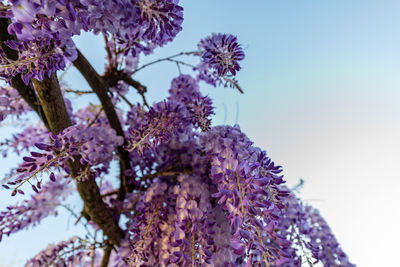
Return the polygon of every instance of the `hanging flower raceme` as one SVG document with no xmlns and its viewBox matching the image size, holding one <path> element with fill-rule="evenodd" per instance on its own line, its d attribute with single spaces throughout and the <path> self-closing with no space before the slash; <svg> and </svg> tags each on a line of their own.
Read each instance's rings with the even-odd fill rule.
<svg viewBox="0 0 400 267">
<path fill-rule="evenodd" d="M 136 206 L 136 210 L 139 214 L 127 223 L 127 228 L 131 235 L 128 242 L 134 245 L 125 259 L 126 263 L 138 266 L 145 264 L 156 264 L 154 263 L 164 264 L 168 263 L 170 255 L 174 250 L 170 247 L 169 236 L 173 230 L 171 225 L 173 221 L 173 208 L 169 205 L 173 198 L 167 193 L 168 185 L 162 182 L 156 182 L 152 184 L 141 198 Z"/>
<path fill-rule="evenodd" d="M 229 74 L 235 76 L 236 72 L 240 70 L 239 61 L 243 60 L 245 56 L 243 51 L 240 45 L 239 45 L 235 36 L 228 34 L 215 33 L 210 36 L 200 41 L 198 45 L 199 52 L 201 56 L 203 67 L 207 67 L 211 70 L 215 70 L 217 78 Z"/>
<path fill-rule="evenodd" d="M 138 16 L 138 24 L 142 26 L 145 30 L 141 35 L 144 40 L 148 40 L 160 46 L 172 40 L 182 29 L 181 25 L 183 21 L 183 8 L 177 4 L 179 2 L 175 0 L 137 0 L 136 4 L 139 8 L 140 16 Z"/>
<path fill-rule="evenodd" d="M 12 23 L 9 27 L 10 34 L 16 34 L 19 40 L 31 40 L 45 38 L 63 42 L 69 39 L 74 35 L 79 34 L 82 28 L 88 29 L 87 28 L 84 15 L 88 13 L 84 5 L 80 4 L 79 1 L 63 1 L 47 0 L 43 1 L 29 0 L 17 0 L 11 1 Z"/>
<path fill-rule="evenodd" d="M 274 226 L 279 222 L 284 205 L 282 201 L 289 193 L 277 187 L 284 181 L 278 175 L 281 170 L 279 166 L 276 167 L 262 151 L 252 146 L 252 142 L 237 128 L 223 127 L 214 127 L 203 139 L 204 145 L 208 150 L 211 161 L 211 168 L 210 177 L 217 186 L 217 192 L 212 195 L 217 198 L 218 204 L 226 211 L 232 233 L 231 244 L 233 251 L 238 257 L 235 261 L 239 263 L 251 255 L 251 260 L 247 260 L 254 264 L 263 262 L 278 264 L 290 259 L 291 255 L 288 249 L 290 245 L 285 236 L 278 235 L 274 231 Z"/>
<path fill-rule="evenodd" d="M 133 68 L 138 56 L 141 52 L 148 54 L 157 46 L 161 46 L 172 40 L 182 28 L 183 14 L 183 9 L 176 1 L 168 0 L 158 0 L 154 1 L 146 0 L 122 1 L 96 0 L 80 1 L 70 0 L 64 1 L 48 0 L 44 1 L 26 0 L 11 1 L 11 6 L 3 6 L 7 11 L 2 15 L 13 18 L 8 28 L 9 33 L 17 36 L 20 41 L 14 41 L 8 45 L 19 52 L 19 58 L 15 60 L 8 59 L 4 53 L 0 53 L 1 63 L 0 75 L 8 79 L 20 73 L 26 84 L 32 77 L 41 80 L 46 70 L 49 75 L 57 70 L 64 69 L 67 62 L 72 62 L 77 56 L 75 45 L 71 38 L 75 35 L 79 35 L 81 30 L 112 35 L 118 42 L 113 44 L 115 49 L 110 51 L 118 51 L 115 57 L 122 53 L 126 57 L 129 53 L 132 58 L 123 60 L 127 66 Z"/>
<path fill-rule="evenodd" d="M 163 101 L 153 105 L 147 113 L 143 111 L 140 106 L 134 106 L 128 116 L 128 122 L 133 123 L 129 129 L 129 134 L 128 138 L 129 144 L 125 148 L 126 150 L 131 151 L 137 149 L 141 154 L 145 148 L 153 148 L 162 143 L 168 141 L 175 132 L 187 126 L 189 121 L 184 116 L 182 112 L 182 106 L 178 103 L 174 101 Z M 137 117 L 137 120 L 132 119 Z"/>
<path fill-rule="evenodd" d="M 17 170 L 17 178 L 13 181 L 6 183 L 15 187 L 12 194 L 13 195 L 24 192 L 19 188 L 33 177 L 43 172 L 50 172 L 50 180 L 55 181 L 54 169 L 61 168 L 69 175 L 70 171 L 67 162 L 76 158 L 80 158 L 80 163 L 86 168 L 78 172 L 76 178 L 84 180 L 92 176 L 97 176 L 102 172 L 108 171 L 110 161 L 113 159 L 115 148 L 123 144 L 123 138 L 116 135 L 114 129 L 103 127 L 93 127 L 81 128 L 77 126 L 72 126 L 65 129 L 57 135 L 50 133 L 51 144 L 41 143 L 34 144 L 40 152 L 31 152 L 31 157 L 23 157 L 24 161 Z M 96 169 L 90 168 L 97 165 L 103 165 Z"/>
<path fill-rule="evenodd" d="M 320 262 L 325 266 L 343 266 L 350 267 L 355 265 L 351 264 L 347 256 L 343 251 L 325 220 L 320 216 L 319 211 L 312 207 L 303 203 L 300 199 L 296 197 L 294 193 L 291 193 L 285 200 L 285 212 L 281 215 L 282 218 L 276 226 L 275 231 L 283 233 L 291 240 L 293 246 L 296 250 L 293 256 L 293 261 L 300 267 L 302 262 L 305 262 L 311 266 Z"/>
<path fill-rule="evenodd" d="M 164 265 L 173 264 L 180 266 L 223 266 L 227 264 L 255 264 L 265 262 L 269 264 L 281 265 L 291 261 L 292 252 L 289 248 L 291 244 L 286 238 L 275 231 L 275 227 L 278 223 L 284 206 L 282 201 L 288 192 L 279 187 L 283 181 L 280 175 L 281 168 L 277 166 L 261 151 L 253 146 L 246 136 L 237 128 L 227 127 L 216 127 L 203 134 L 191 133 L 192 137 L 182 138 L 189 141 L 177 143 L 173 140 L 179 133 L 172 137 L 169 143 L 162 143 L 152 152 L 160 157 L 160 163 L 165 163 L 177 153 L 182 166 L 192 171 L 174 177 L 160 176 L 151 181 L 147 190 L 136 205 L 137 217 L 133 216 L 128 228 L 133 230 L 130 241 L 132 245 L 130 256 L 126 256 L 127 262 L 138 265 L 160 263 Z M 207 166 L 207 160 L 211 168 L 201 168 L 201 166 Z"/>
<path fill-rule="evenodd" d="M 31 78 L 35 78 L 41 81 L 46 73 L 49 76 L 57 71 L 65 68 L 65 58 L 72 60 L 76 58 L 76 51 L 73 43 L 71 39 L 64 41 L 61 45 L 60 40 L 58 44 L 50 39 L 46 38 L 42 39 L 21 41 L 7 41 L 6 45 L 15 50 L 18 51 L 18 60 L 12 60 L 7 58 L 2 50 L 0 50 L 0 75 L 10 83 L 11 78 L 21 73 L 21 77 L 25 84 L 28 84 Z"/>
<path fill-rule="evenodd" d="M 1 147 L 1 152 L 4 157 L 6 157 L 10 151 L 15 152 L 18 156 L 23 152 L 28 152 L 38 143 L 42 143 L 48 141 L 48 133 L 46 129 L 42 124 L 27 126 L 23 131 L 19 133 L 13 134 L 12 138 L 6 140 L 0 143 Z"/>
<path fill-rule="evenodd" d="M 208 186 L 202 182 L 202 178 L 197 175 L 182 174 L 178 177 L 179 185 L 173 186 L 173 192 L 176 197 L 175 211 L 176 215 L 174 222 L 175 229 L 171 236 L 173 241 L 172 246 L 177 249 L 170 258 L 171 262 L 178 263 L 184 266 L 190 265 L 193 266 L 203 266 L 212 262 L 212 255 L 215 249 L 212 234 L 214 234 L 213 226 L 215 222 L 209 215 L 212 206 L 210 202 L 210 195 Z"/>
<path fill-rule="evenodd" d="M 351 267 L 356 266 L 350 262 L 346 254 L 342 249 L 339 244 L 325 220 L 322 218 L 318 210 L 310 206 L 306 206 L 305 211 L 306 217 L 307 217 L 311 227 L 309 234 L 311 240 L 312 240 L 310 245 L 311 249 L 318 253 L 317 259 L 322 262 L 326 266 L 335 266 L 333 265 Z"/>
<path fill-rule="evenodd" d="M 7 211 L 0 212 L 0 242 L 3 235 L 8 236 L 26 228 L 35 226 L 39 224 L 41 220 L 51 215 L 57 215 L 57 208 L 72 192 L 72 188 L 68 180 L 59 177 L 56 182 L 48 182 L 42 186 L 40 180 L 33 184 L 32 183 L 32 188 L 37 194 L 32 195 L 31 199 L 23 201 L 22 203 L 7 207 Z M 9 186 L 3 185 L 4 188 Z"/>
<path fill-rule="evenodd" d="M 198 74 L 196 78 L 216 87 L 217 85 L 221 85 L 225 87 L 230 87 L 238 89 L 242 94 L 243 91 L 235 78 L 236 74 L 240 69 L 239 61 L 243 60 L 245 56 L 244 52 L 236 37 L 230 34 L 215 33 L 201 40 L 198 45 L 198 51 L 194 54 L 200 57 L 201 61 L 194 69 Z"/>
<path fill-rule="evenodd" d="M 203 131 L 207 131 L 210 128 L 211 122 L 210 118 L 214 113 L 211 99 L 207 96 L 202 96 L 199 89 L 198 82 L 193 78 L 189 75 L 181 75 L 176 78 L 172 80 L 170 89 L 169 90 L 170 95 L 168 99 L 174 100 L 182 103 L 186 109 L 185 116 L 191 119 L 191 123 L 196 127 L 200 127 Z"/>
<path fill-rule="evenodd" d="M 28 112 L 32 110 L 30 107 L 23 99 L 19 94 L 17 90 L 10 86 L 1 87 L 0 85 L 0 121 L 4 120 L 7 116 L 13 115 L 19 118 L 19 116 Z"/>
<path fill-rule="evenodd" d="M 87 251 L 89 248 L 88 244 L 83 240 L 75 236 L 66 241 L 63 241 L 57 244 L 52 244 L 48 245 L 46 249 L 43 250 L 33 258 L 28 261 L 25 265 L 25 267 L 31 267 L 54 266 L 89 266 L 91 261 L 92 253 L 88 253 Z"/>
</svg>

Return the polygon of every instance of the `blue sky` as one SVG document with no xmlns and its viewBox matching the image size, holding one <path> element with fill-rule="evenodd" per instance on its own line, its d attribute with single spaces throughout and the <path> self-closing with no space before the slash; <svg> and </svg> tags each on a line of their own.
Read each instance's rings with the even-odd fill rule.
<svg viewBox="0 0 400 267">
<path fill-rule="evenodd" d="M 400 218 L 397 205 L 400 201 L 397 191 L 400 185 L 398 168 L 400 160 L 400 66 L 399 1 L 338 0 L 334 1 L 309 0 L 305 1 L 229 0 L 213 0 L 191 1 L 181 1 L 185 9 L 184 29 L 172 44 L 157 50 L 155 54 L 142 60 L 146 62 L 182 51 L 193 50 L 200 39 L 213 32 L 226 32 L 236 34 L 246 53 L 238 78 L 245 92 L 244 96 L 229 88 L 213 88 L 203 85 L 203 91 L 213 97 L 216 108 L 215 124 L 240 124 L 242 129 L 259 146 L 266 150 L 275 162 L 282 165 L 289 185 L 296 184 L 301 176 L 306 182 L 301 196 L 321 211 L 352 261 L 359 266 L 394 266 L 397 242 L 400 237 L 397 222 Z M 32 231 L 20 233 L 0 243 L 0 257 L 7 265 L 14 261 L 17 267 L 36 251 L 46 246 L 47 242 L 64 238 L 73 231 L 66 232 L 66 214 L 59 219 L 50 219 Z M 166 96 L 171 78 L 178 74 L 175 65 L 164 63 L 141 71 L 136 78 L 148 86 L 150 101 L 157 101 Z M 102 39 L 85 35 L 75 39 L 78 45 L 100 72 L 103 67 L 104 54 Z M 77 89 L 86 89 L 84 80 L 72 69 L 68 76 L 72 85 Z M 0 192 L 2 204 L 6 202 L 5 192 Z M 132 93 L 131 99 L 139 100 L 138 96 Z M 55 226 L 65 225 L 60 231 Z"/>
</svg>

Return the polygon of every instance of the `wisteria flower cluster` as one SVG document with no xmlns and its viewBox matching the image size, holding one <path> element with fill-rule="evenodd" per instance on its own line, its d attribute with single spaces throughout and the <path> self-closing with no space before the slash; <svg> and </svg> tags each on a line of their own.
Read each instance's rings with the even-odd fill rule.
<svg viewBox="0 0 400 267">
<path fill-rule="evenodd" d="M 5 119 L 8 115 L 14 115 L 18 118 L 23 114 L 27 113 L 27 112 L 31 111 L 31 109 L 27 103 L 20 97 L 16 89 L 11 87 L 12 86 L 7 86 L 5 87 L 0 87 L 0 122 Z"/>
<path fill-rule="evenodd" d="M 75 236 L 66 241 L 63 241 L 57 244 L 51 244 L 32 259 L 27 262 L 25 266 L 28 267 L 56 266 L 77 266 L 83 263 L 91 264 L 90 260 L 92 252 L 87 251 L 88 247 L 82 240 Z"/>
<path fill-rule="evenodd" d="M 199 86 L 197 81 L 189 75 L 180 75 L 180 76 L 172 80 L 170 89 L 169 90 L 170 95 L 168 99 L 173 100 L 182 103 L 186 111 L 185 117 L 190 118 L 192 124 L 196 127 L 198 127 L 205 131 L 209 129 L 211 124 L 210 116 L 214 114 L 211 98 L 202 95 L 199 89 Z"/>
<path fill-rule="evenodd" d="M 7 184 L 14 186 L 17 185 L 11 194 L 22 193 L 24 192 L 18 187 L 27 182 L 32 178 L 45 171 L 50 172 L 50 180 L 55 181 L 54 169 L 63 169 L 69 176 L 71 172 L 68 165 L 68 159 L 73 161 L 78 159 L 84 168 L 81 169 L 79 174 L 82 179 L 86 179 L 97 173 L 106 172 L 110 163 L 114 156 L 115 147 L 122 145 L 123 141 L 122 137 L 117 136 L 113 129 L 101 127 L 88 127 L 82 129 L 76 126 L 71 126 L 63 131 L 58 135 L 50 134 L 51 144 L 41 143 L 35 143 L 34 145 L 40 152 L 33 151 L 29 153 L 32 155 L 23 157 L 23 162 L 16 171 L 17 178 Z M 92 167 L 98 165 L 103 165 L 99 168 L 93 169 Z"/>
<path fill-rule="evenodd" d="M 241 90 L 234 78 L 233 78 L 240 69 L 239 61 L 243 60 L 245 56 L 244 52 L 235 35 L 218 33 L 219 34 L 213 33 L 212 35 L 207 37 L 199 42 L 196 54 L 201 56 L 201 63 L 194 68 L 198 71 L 198 78 L 214 86 L 221 84 L 225 86 L 229 86 L 238 88 L 240 92 Z"/>
<path fill-rule="evenodd" d="M 10 1 L 12 5 L 1 4 L 6 11 L 3 16 L 11 18 L 12 22 L 8 28 L 9 33 L 17 36 L 20 41 L 8 42 L 7 45 L 20 53 L 18 59 L 10 60 L 2 54 L 0 64 L 3 65 L 0 74 L 8 79 L 18 74 L 23 74 L 23 79 L 27 83 L 31 77 L 41 80 L 46 70 L 49 76 L 56 71 L 65 68 L 66 63 L 75 60 L 77 56 L 75 45 L 71 38 L 75 35 L 79 35 L 81 30 L 113 36 L 118 42 L 113 44 L 114 48 L 120 51 L 116 54 L 123 53 L 127 56 L 129 52 L 134 57 L 141 52 L 149 53 L 157 46 L 161 46 L 173 39 L 181 29 L 181 25 L 183 20 L 182 9 L 175 1 L 148 0 L 116 1 L 85 1 L 69 0 L 65 1 L 49 0 L 43 1 L 35 0 Z"/>
<path fill-rule="evenodd" d="M 41 122 L 27 123 L 15 133 L 0 142 L 3 157 L 14 154 L 22 159 L 2 182 L 4 191 L 27 199 L 14 205 L 9 205 L 0 215 L 0 242 L 5 242 L 13 233 L 34 227 L 50 215 L 56 215 L 61 207 L 71 213 L 87 232 L 85 237 L 76 237 L 50 245 L 26 262 L 27 267 L 52 266 L 163 266 L 167 267 L 190 266 L 300 266 L 319 262 L 326 266 L 354 266 L 343 251 L 328 225 L 316 209 L 304 204 L 285 184 L 281 166 L 275 164 L 265 151 L 257 147 L 237 126 L 215 126 L 211 123 L 214 112 L 212 99 L 200 91 L 201 81 L 214 85 L 233 86 L 243 92 L 235 78 L 245 54 L 236 36 L 224 33 L 214 33 L 200 41 L 195 51 L 184 52 L 143 64 L 138 60 L 174 39 L 182 29 L 183 9 L 176 0 L 12 0 L 0 3 L 0 76 L 11 85 L 0 88 L 0 122 L 9 122 L 13 118 L 29 122 L 37 115 Z M 136 73 L 160 62 L 174 63 L 179 73 L 166 88 L 168 95 L 166 99 L 151 103 L 146 100 L 147 87 L 136 79 Z M 100 75 L 71 40 L 82 31 L 104 35 L 107 60 L 104 73 Z M 80 91 L 59 83 L 56 73 L 65 69 L 68 62 L 75 66 L 87 81 L 92 90 Z M 84 204 L 79 212 L 67 205 L 70 195 L 80 196 Z M 194 66 L 181 58 L 194 55 L 201 62 Z M 132 101 L 133 88 L 141 97 L 141 101 Z M 81 102 L 71 95 L 88 97 Z M 24 197 L 27 187 L 32 195 Z"/>
<path fill-rule="evenodd" d="M 7 211 L 0 212 L 0 242 L 3 235 L 8 236 L 19 231 L 39 224 L 41 220 L 51 215 L 57 215 L 57 208 L 73 191 L 69 180 L 59 177 L 56 182 L 47 182 L 42 186 L 40 180 L 31 185 L 33 190 L 38 193 L 32 196 L 30 200 L 26 200 L 19 204 L 7 207 Z M 5 184 L 3 187 L 7 187 Z"/>
<path fill-rule="evenodd" d="M 134 125 L 129 128 L 129 145 L 125 146 L 125 150 L 132 151 L 136 149 L 141 153 L 147 147 L 154 147 L 163 142 L 167 141 L 171 136 L 178 129 L 180 125 L 184 123 L 185 119 L 180 113 L 181 106 L 174 102 L 163 101 L 155 104 L 149 111 L 142 115 L 145 117 L 134 121 Z M 132 114 L 137 114 L 141 117 L 141 112 L 136 110 L 141 106 L 137 106 L 129 113 Z M 132 120 L 132 115 L 131 116 L 131 122 Z"/>
<path fill-rule="evenodd" d="M 12 49 L 18 51 L 18 60 L 12 60 L 7 58 L 2 50 L 0 50 L 0 75 L 9 81 L 13 77 L 19 74 L 26 85 L 28 84 L 31 78 L 35 78 L 39 80 L 42 80 L 46 72 L 49 77 L 58 70 L 64 69 L 66 65 L 65 61 L 65 57 L 68 57 L 68 53 L 76 53 L 76 52 L 71 39 L 62 44 L 65 46 L 61 50 L 60 45 L 55 44 L 51 39 L 46 38 L 32 41 L 28 40 L 14 41 L 7 42 L 6 45 Z"/>
<path fill-rule="evenodd" d="M 234 76 L 240 69 L 238 62 L 239 61 L 244 59 L 245 55 L 235 36 L 226 34 L 214 34 L 204 39 L 198 44 L 199 49 L 202 53 L 202 59 L 203 63 L 208 65 L 210 69 L 215 69 L 219 77 L 228 73 L 232 74 Z"/>
</svg>

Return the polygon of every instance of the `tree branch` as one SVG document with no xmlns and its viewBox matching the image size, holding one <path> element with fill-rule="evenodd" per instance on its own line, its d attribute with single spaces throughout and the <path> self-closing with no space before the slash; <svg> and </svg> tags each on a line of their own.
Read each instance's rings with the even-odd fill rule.
<svg viewBox="0 0 400 267">
<path fill-rule="evenodd" d="M 77 189 L 84 203 L 84 207 L 85 211 L 90 217 L 103 231 L 114 244 L 119 245 L 120 241 L 124 234 L 117 222 L 113 219 L 112 215 L 103 201 L 99 191 L 99 189 L 94 179 L 88 179 L 81 182 L 77 182 Z M 51 131 L 56 134 L 57 134 L 64 129 L 72 125 L 72 123 L 69 117 L 57 78 L 54 73 L 49 79 L 45 74 L 43 81 L 40 81 L 33 79 L 33 83 L 37 92 L 45 114 L 48 119 Z M 72 177 L 76 177 L 81 167 L 79 160 L 78 160 L 68 162 Z"/>
<path fill-rule="evenodd" d="M 79 96 L 86 94 L 92 94 L 95 92 L 91 91 L 84 91 L 69 89 L 64 89 L 64 92 L 70 93 L 74 93 Z"/>
<path fill-rule="evenodd" d="M 122 127 L 114 106 L 108 94 L 108 83 L 99 75 L 88 61 L 81 52 L 77 49 L 78 55 L 77 59 L 73 63 L 75 67 L 79 70 L 98 97 L 103 107 L 103 109 L 109 122 L 111 127 L 116 131 L 117 135 L 124 137 L 124 145 L 127 145 Z M 120 178 L 121 182 L 120 191 L 118 197 L 119 200 L 123 200 L 127 191 L 128 191 L 128 187 L 126 179 L 125 170 L 130 168 L 129 152 L 123 149 L 123 145 L 117 148 L 120 159 Z"/>
<path fill-rule="evenodd" d="M 143 102 L 145 106 L 149 107 L 148 103 L 146 99 L 145 94 L 147 91 L 147 87 L 143 85 L 139 82 L 135 80 L 129 75 L 122 71 L 119 71 L 115 69 L 108 69 L 106 73 L 102 76 L 108 83 L 110 87 L 116 85 L 119 80 L 123 81 L 129 85 L 135 88 L 140 95 L 141 95 Z M 119 96 L 125 100 L 123 96 L 121 95 Z"/>
<path fill-rule="evenodd" d="M 101 264 L 101 267 L 107 267 L 110 259 L 110 256 L 112 251 L 112 247 L 113 246 L 109 245 L 104 249 L 104 253 Z"/>
</svg>

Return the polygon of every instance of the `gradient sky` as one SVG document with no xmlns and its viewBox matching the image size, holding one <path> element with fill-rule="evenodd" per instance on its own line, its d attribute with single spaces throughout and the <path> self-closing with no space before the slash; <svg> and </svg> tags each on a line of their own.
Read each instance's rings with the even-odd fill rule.
<svg viewBox="0 0 400 267">
<path fill-rule="evenodd" d="M 277 0 L 273 1 L 261 0 L 209 0 L 193 1 L 181 1 L 185 9 L 184 29 L 172 44 L 157 50 L 155 54 L 142 61 L 146 62 L 182 51 L 193 50 L 199 39 L 213 32 L 236 33 L 247 54 L 237 78 L 244 89 L 244 96 L 229 88 L 211 88 L 203 85 L 204 91 L 213 98 L 217 114 L 214 119 L 214 124 L 240 124 L 242 130 L 260 147 L 267 150 L 272 159 L 284 167 L 284 173 L 289 185 L 295 185 L 302 177 L 306 183 L 301 193 L 302 198 L 319 209 L 352 261 L 359 266 L 395 266 L 400 234 L 398 227 L 400 198 L 397 192 L 400 187 L 399 175 L 400 157 L 400 1 L 337 0 L 333 1 L 307 0 L 299 1 Z M 72 219 L 67 229 L 67 215 L 63 211 L 59 219 L 47 219 L 43 225 L 32 230 L 19 233 L 0 243 L 0 266 L 20 266 L 27 258 L 46 246 L 49 241 L 65 238 L 73 232 Z M 178 74 L 175 65 L 164 63 L 138 73 L 137 78 L 149 87 L 149 100 L 157 101 L 166 96 L 171 78 Z M 78 45 L 101 73 L 105 63 L 102 39 L 85 35 L 75 39 Z M 71 70 L 68 75 L 71 85 L 78 90 L 88 87 L 75 71 Z M 8 193 L 0 192 L 1 208 L 8 203 Z M 140 99 L 133 92 L 130 99 Z"/>
</svg>

